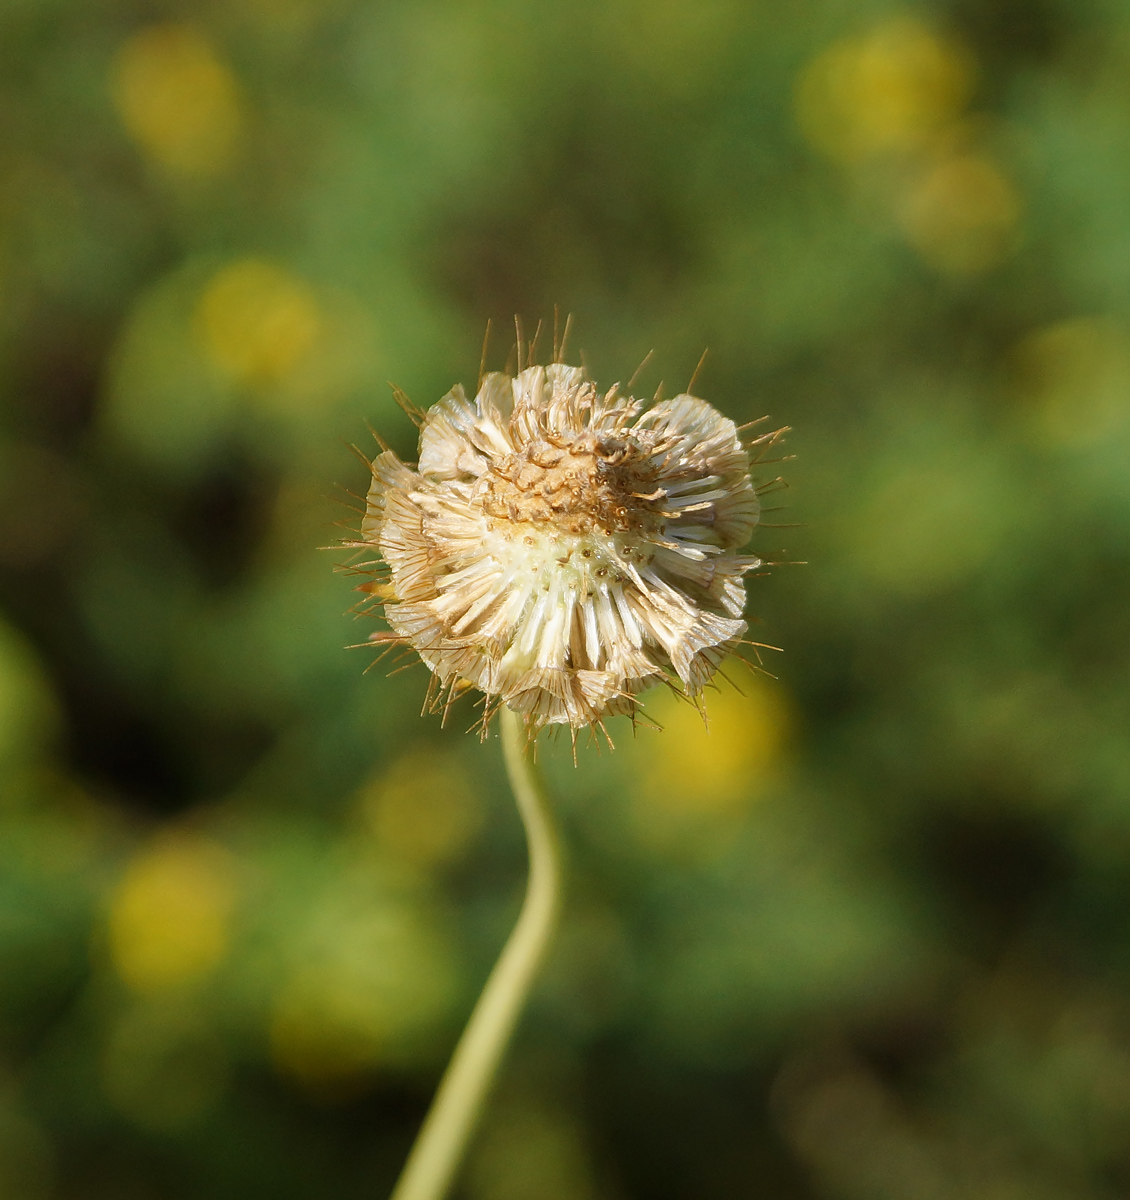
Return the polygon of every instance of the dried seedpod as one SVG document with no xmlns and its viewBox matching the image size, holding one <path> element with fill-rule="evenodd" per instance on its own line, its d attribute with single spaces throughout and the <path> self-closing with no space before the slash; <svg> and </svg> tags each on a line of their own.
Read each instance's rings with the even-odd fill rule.
<svg viewBox="0 0 1130 1200">
<path fill-rule="evenodd" d="M 686 393 L 648 406 L 613 387 L 602 395 L 580 368 L 558 363 L 487 375 L 472 402 L 458 385 L 420 418 L 419 464 L 413 468 L 387 449 L 374 460 L 358 548 L 376 552 L 376 558 L 356 566 L 371 576 L 363 585 L 392 629 L 373 639 L 413 647 L 434 674 L 430 701 L 439 708 L 468 686 L 487 696 L 484 725 L 502 704 L 523 715 L 531 732 L 549 723 L 588 728 L 616 714 L 636 714 L 638 693 L 664 679 L 694 699 L 744 635 L 745 574 L 762 563 L 744 550 L 759 520 L 759 499 L 750 475 L 751 453 L 760 453 L 785 431 L 775 430 L 744 441 L 738 427 L 703 400 Z"/>
</svg>

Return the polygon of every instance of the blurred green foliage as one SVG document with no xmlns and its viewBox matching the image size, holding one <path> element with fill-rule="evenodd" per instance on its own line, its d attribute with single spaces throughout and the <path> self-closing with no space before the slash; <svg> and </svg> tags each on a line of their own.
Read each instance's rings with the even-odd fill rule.
<svg viewBox="0 0 1130 1200">
<path fill-rule="evenodd" d="M 535 5 L 499 0 L 8 1 L 0 17 L 0 885 L 0 1200 L 377 1197 L 393 1180 L 452 1042 L 515 912 L 524 854 L 494 745 L 462 734 L 478 714 L 464 701 L 447 727 L 421 716 L 423 668 L 386 677 L 344 646 L 365 639 L 331 551 L 367 474 L 347 450 L 373 425 L 408 459 L 414 431 L 385 386 L 391 378 L 422 406 L 476 375 L 483 327 L 574 312 L 576 346 L 598 382 L 627 377 L 654 347 L 641 387 L 679 389 L 711 346 L 697 389 L 732 417 L 791 423 L 788 506 L 756 544 L 785 566 L 750 587 L 772 680 L 735 666 L 713 700 L 711 733 L 655 698 L 666 733 L 612 728 L 617 749 L 545 747 L 570 835 L 574 881 L 564 934 L 460 1185 L 466 1199 L 1112 1200 L 1130 1190 L 1130 412 L 1130 7 L 1118 0 L 857 1 L 641 0 Z M 509 335 L 495 333 L 491 365 L 502 367 Z"/>
</svg>

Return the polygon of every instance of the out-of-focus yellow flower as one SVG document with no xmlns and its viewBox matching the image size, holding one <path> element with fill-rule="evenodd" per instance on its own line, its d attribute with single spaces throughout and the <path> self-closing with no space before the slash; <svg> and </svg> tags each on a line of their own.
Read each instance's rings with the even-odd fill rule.
<svg viewBox="0 0 1130 1200">
<path fill-rule="evenodd" d="M 364 787 L 359 798 L 361 814 L 383 849 L 395 858 L 423 868 L 440 865 L 456 858 L 465 850 L 481 826 L 482 814 L 480 803 L 455 755 L 420 750 L 397 761 L 390 770 Z"/>
<path fill-rule="evenodd" d="M 1059 322 L 1037 330 L 1022 341 L 1013 354 L 1017 389 L 1027 405 L 1036 437 L 1047 444 L 1070 446 L 1094 444 L 1130 422 L 1130 334 L 1121 324 L 1104 317 L 1082 317 Z"/>
<path fill-rule="evenodd" d="M 974 63 L 966 49 L 913 20 L 903 18 L 885 23 L 864 35 L 842 39 L 818 56 L 800 76 L 796 97 L 798 121 L 810 142 L 825 154 L 857 172 L 879 162 L 898 168 L 868 174 L 871 184 L 879 180 L 900 231 L 928 264 L 947 275 L 975 275 L 996 265 L 1017 246 L 1022 203 L 1014 185 L 991 155 L 966 148 L 969 120 L 964 114 L 973 89 Z"/>
<path fill-rule="evenodd" d="M 279 266 L 257 258 L 243 258 L 224 267 L 206 285 L 196 311 L 196 329 L 207 356 L 214 366 L 237 383 L 248 385 L 271 385 L 282 381 L 300 365 L 317 343 L 323 328 L 318 304 L 310 288 L 300 279 Z"/>
<path fill-rule="evenodd" d="M 898 211 L 899 222 L 911 243 L 927 262 L 949 275 L 975 275 L 994 266 L 1014 248 L 1022 204 L 1016 189 L 997 164 L 985 154 L 962 152 L 941 157 L 930 164 L 910 183 Z"/>
<path fill-rule="evenodd" d="M 780 686 L 753 676 L 742 679 L 741 690 L 718 676 L 718 688 L 706 697 L 707 722 L 696 708 L 666 691 L 658 691 L 646 701 L 645 714 L 665 726 L 662 736 L 653 737 L 641 731 L 628 751 L 635 757 L 632 813 L 641 841 L 663 848 L 680 841 L 695 842 L 701 833 L 710 841 L 719 828 L 734 826 L 765 787 L 779 763 L 788 737 L 790 721 Z"/>
<path fill-rule="evenodd" d="M 913 152 L 921 148 L 961 113 L 971 96 L 974 76 L 973 61 L 964 48 L 913 20 L 897 18 L 862 35 L 839 40 L 818 56 L 801 75 L 796 96 L 797 115 L 803 132 L 816 148 L 835 160 L 856 163 L 878 154 Z"/>
<path fill-rule="evenodd" d="M 183 833 L 162 838 L 140 852 L 127 868 L 113 896 L 109 916 L 109 948 L 114 967 L 127 985 L 139 992 L 153 992 L 191 982 L 212 970 L 224 957 L 229 946 L 230 920 L 235 898 L 234 863 L 221 845 L 200 836 Z"/>
<path fill-rule="evenodd" d="M 122 47 L 115 61 L 111 82 L 114 101 L 127 130 L 156 164 L 173 173 L 188 177 L 205 177 L 216 174 L 229 164 L 243 131 L 244 120 L 238 86 L 233 74 L 204 35 L 190 26 L 174 23 L 154 25 L 133 35 Z"/>
</svg>

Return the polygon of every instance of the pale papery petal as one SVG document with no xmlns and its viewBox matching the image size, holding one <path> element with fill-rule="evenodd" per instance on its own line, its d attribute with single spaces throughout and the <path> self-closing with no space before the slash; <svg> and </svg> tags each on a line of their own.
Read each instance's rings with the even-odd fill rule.
<svg viewBox="0 0 1130 1200">
<path fill-rule="evenodd" d="M 488 468 L 488 458 L 473 446 L 472 438 L 477 418 L 476 408 L 467 401 L 462 385 L 458 385 L 428 411 L 421 431 L 420 444 L 419 473 L 427 478 L 439 481 L 481 476 Z"/>
</svg>

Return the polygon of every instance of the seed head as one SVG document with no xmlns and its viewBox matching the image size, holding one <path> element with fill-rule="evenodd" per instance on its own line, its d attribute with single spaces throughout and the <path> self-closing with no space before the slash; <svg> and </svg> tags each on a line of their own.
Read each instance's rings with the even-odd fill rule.
<svg viewBox="0 0 1130 1200">
<path fill-rule="evenodd" d="M 524 368 L 516 377 L 489 373 L 472 403 L 458 385 L 422 417 L 418 467 L 410 467 L 388 449 L 375 458 L 358 547 L 377 552 L 372 567 L 387 573 L 362 585 L 378 604 L 392 632 L 374 638 L 414 647 L 438 681 L 437 703 L 469 686 L 487 696 L 487 717 L 501 703 L 525 715 L 533 731 L 545 724 L 596 725 L 609 715 L 635 714 L 639 692 L 664 679 L 694 698 L 745 633 L 743 575 L 762 561 L 741 553 L 759 518 L 759 500 L 750 478 L 750 456 L 736 426 L 705 401 L 686 394 L 647 407 L 613 388 L 601 395 L 580 369 L 557 363 Z M 766 444 L 779 435 L 766 433 L 750 444 Z"/>
</svg>

